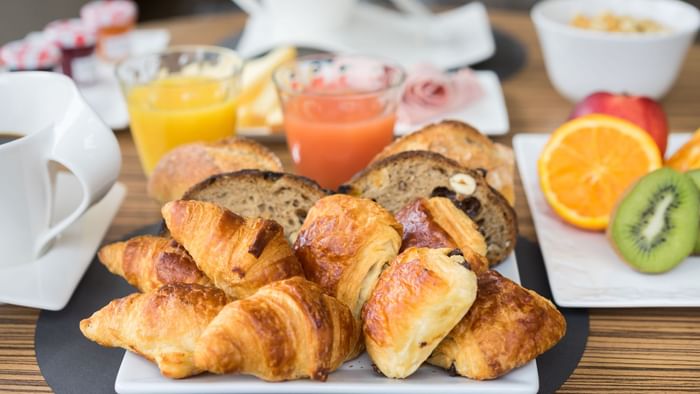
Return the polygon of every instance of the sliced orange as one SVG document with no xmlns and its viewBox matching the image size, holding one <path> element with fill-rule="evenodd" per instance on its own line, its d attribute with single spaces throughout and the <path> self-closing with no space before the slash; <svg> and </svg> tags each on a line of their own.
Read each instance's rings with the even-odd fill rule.
<svg viewBox="0 0 700 394">
<path fill-rule="evenodd" d="M 595 230 L 605 229 L 616 202 L 628 186 L 647 173 L 662 166 L 662 159 L 659 149 L 648 133 L 634 124 L 622 119 L 606 115 L 592 114 L 569 121 L 554 131 L 539 158 L 538 167 L 541 188 L 547 201 L 556 213 L 564 220 L 580 228 Z"/>
<path fill-rule="evenodd" d="M 689 141 L 687 142 L 667 160 L 666 165 L 679 171 L 684 172 L 693 169 L 700 168 L 700 128 L 693 135 Z"/>
</svg>

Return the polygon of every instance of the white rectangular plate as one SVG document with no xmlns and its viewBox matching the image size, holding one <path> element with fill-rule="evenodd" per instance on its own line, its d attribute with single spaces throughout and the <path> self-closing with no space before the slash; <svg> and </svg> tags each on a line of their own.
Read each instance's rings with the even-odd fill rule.
<svg viewBox="0 0 700 394">
<path fill-rule="evenodd" d="M 115 390 L 121 394 L 162 393 L 344 393 L 382 394 L 397 393 L 534 393 L 538 390 L 539 382 L 536 362 L 532 361 L 524 366 L 498 379 L 490 381 L 477 381 L 459 377 L 452 377 L 445 370 L 425 365 L 409 378 L 402 380 L 384 378 L 379 376 L 373 371 L 370 360 L 366 354 L 354 360 L 347 362 L 338 370 L 330 374 L 326 382 L 303 380 L 275 383 L 269 383 L 251 376 L 238 375 L 232 374 L 219 376 L 207 374 L 180 380 L 174 380 L 163 377 L 156 366 L 139 356 L 127 351 L 122 362 L 116 379 Z M 497 268 L 504 275 L 519 283 L 519 276 L 515 255 L 511 256 Z"/>
<path fill-rule="evenodd" d="M 470 124 L 486 135 L 505 135 L 510 129 L 508 113 L 499 79 L 495 72 L 487 70 L 474 72 L 484 92 L 484 96 L 460 110 L 444 114 L 419 124 L 396 123 L 394 134 L 400 136 L 416 131 L 426 125 L 446 119 L 459 120 Z M 265 141 L 284 141 L 284 132 L 274 132 L 270 129 L 265 127 L 258 128 L 238 128 L 237 133 L 242 136 Z"/>
<path fill-rule="evenodd" d="M 657 275 L 639 273 L 626 264 L 615 254 L 604 233 L 580 230 L 563 222 L 549 206 L 541 192 L 537 170 L 537 160 L 548 138 L 548 134 L 519 134 L 514 137 L 513 144 L 523 185 L 537 233 L 554 299 L 558 305 L 566 307 L 663 307 L 700 306 L 700 257 L 691 257 L 669 272 Z M 670 137 L 668 152 L 672 153 L 689 138 L 689 134 L 677 134 Z"/>
</svg>

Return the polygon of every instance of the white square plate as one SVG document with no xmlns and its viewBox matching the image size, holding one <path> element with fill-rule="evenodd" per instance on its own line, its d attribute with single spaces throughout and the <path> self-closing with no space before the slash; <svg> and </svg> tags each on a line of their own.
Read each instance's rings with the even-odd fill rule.
<svg viewBox="0 0 700 394">
<path fill-rule="evenodd" d="M 460 110 L 452 113 L 448 113 L 420 124 L 413 124 L 397 123 L 395 129 L 395 135 L 404 135 L 419 129 L 428 124 L 438 122 L 443 119 L 452 119 L 462 121 L 470 124 L 486 135 L 501 135 L 506 134 L 510 128 L 508 114 L 500 82 L 496 72 L 485 70 L 474 72 L 477 79 L 484 92 L 483 97 Z"/>
<path fill-rule="evenodd" d="M 121 204 L 126 192 L 125 186 L 117 182 L 104 198 L 92 207 L 78 220 L 66 229 L 56 240 L 52 248 L 43 256 L 32 263 L 0 267 L 0 302 L 49 310 L 60 310 L 66 305 L 94 256 L 99 245 Z M 56 181 L 55 217 L 65 217 L 79 204 L 82 193 L 77 178 L 64 172 L 59 172 Z"/>
<path fill-rule="evenodd" d="M 559 306 L 568 307 L 663 307 L 700 306 L 700 257 L 691 257 L 669 272 L 657 275 L 639 273 L 630 267 L 617 256 L 603 233 L 580 230 L 562 221 L 549 206 L 541 192 L 537 170 L 537 160 L 545 144 L 549 138 L 549 134 L 519 134 L 514 137 L 513 144 L 523 185 L 537 233 L 554 299 Z M 675 134 L 670 136 L 668 152 L 672 153 L 689 139 L 689 134 Z"/>
<path fill-rule="evenodd" d="M 366 354 L 354 360 L 347 362 L 338 370 L 330 374 L 326 382 L 301 380 L 278 383 L 269 383 L 251 376 L 238 375 L 232 374 L 219 376 L 207 374 L 180 380 L 174 380 L 163 377 L 155 365 L 139 356 L 127 351 L 122 362 L 116 379 L 115 390 L 121 394 L 162 393 L 337 393 L 379 393 L 383 394 L 396 393 L 534 393 L 538 391 L 539 381 L 535 360 L 498 379 L 489 381 L 470 380 L 462 377 L 452 377 L 444 370 L 427 365 L 422 366 L 415 374 L 405 380 L 389 379 L 379 376 L 373 371 L 370 360 Z M 504 275 L 519 283 L 519 277 L 515 255 L 511 256 L 497 268 Z"/>
</svg>

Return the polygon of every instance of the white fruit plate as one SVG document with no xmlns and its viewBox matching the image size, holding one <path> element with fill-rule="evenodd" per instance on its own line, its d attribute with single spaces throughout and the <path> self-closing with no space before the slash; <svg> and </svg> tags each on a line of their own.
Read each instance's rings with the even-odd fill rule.
<svg viewBox="0 0 700 394">
<path fill-rule="evenodd" d="M 404 380 L 382 378 L 374 372 L 369 358 L 365 354 L 357 359 L 347 362 L 338 370 L 330 374 L 326 382 L 303 380 L 275 383 L 269 383 L 254 377 L 233 374 L 219 376 L 207 374 L 179 380 L 168 379 L 162 376 L 155 365 L 136 354 L 126 351 L 116 379 L 115 390 L 121 394 L 162 393 L 347 393 L 379 394 L 400 393 L 504 393 L 508 394 L 537 392 L 539 384 L 537 367 L 534 360 L 498 379 L 489 381 L 477 381 L 459 377 L 450 376 L 447 371 L 427 365 L 422 366 L 416 373 Z M 514 254 L 497 267 L 499 272 L 519 283 L 519 274 Z"/>
<path fill-rule="evenodd" d="M 700 307 L 700 257 L 692 256 L 668 273 L 653 275 L 637 272 L 619 258 L 612 248 L 604 233 L 580 230 L 562 221 L 547 203 L 540 189 L 537 168 L 537 160 L 545 144 L 549 138 L 549 134 L 520 134 L 514 137 L 513 144 L 523 185 L 535 226 L 554 300 L 561 307 Z M 691 137 L 688 133 L 670 135 L 668 153 L 672 153 Z"/>
</svg>

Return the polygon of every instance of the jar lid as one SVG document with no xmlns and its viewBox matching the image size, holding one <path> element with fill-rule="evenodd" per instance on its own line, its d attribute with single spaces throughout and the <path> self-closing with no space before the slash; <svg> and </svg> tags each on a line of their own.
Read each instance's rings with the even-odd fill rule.
<svg viewBox="0 0 700 394">
<path fill-rule="evenodd" d="M 0 49 L 0 59 L 9 68 L 15 70 L 34 70 L 51 68 L 57 65 L 61 57 L 61 51 L 57 45 L 41 36 L 33 34 L 26 38 L 8 43 Z"/>
<path fill-rule="evenodd" d="M 82 19 L 89 27 L 96 28 L 118 25 L 124 25 L 135 21 L 137 12 L 137 6 L 133 1 L 127 0 L 97 0 L 86 4 L 81 8 L 80 13 Z"/>
<path fill-rule="evenodd" d="M 59 20 L 52 22 L 45 27 L 44 32 L 47 39 L 64 48 L 79 48 L 88 47 L 94 45 L 96 41 L 96 35 L 94 29 L 88 27 L 86 23 L 79 19 L 70 19 L 66 20 Z"/>
</svg>

